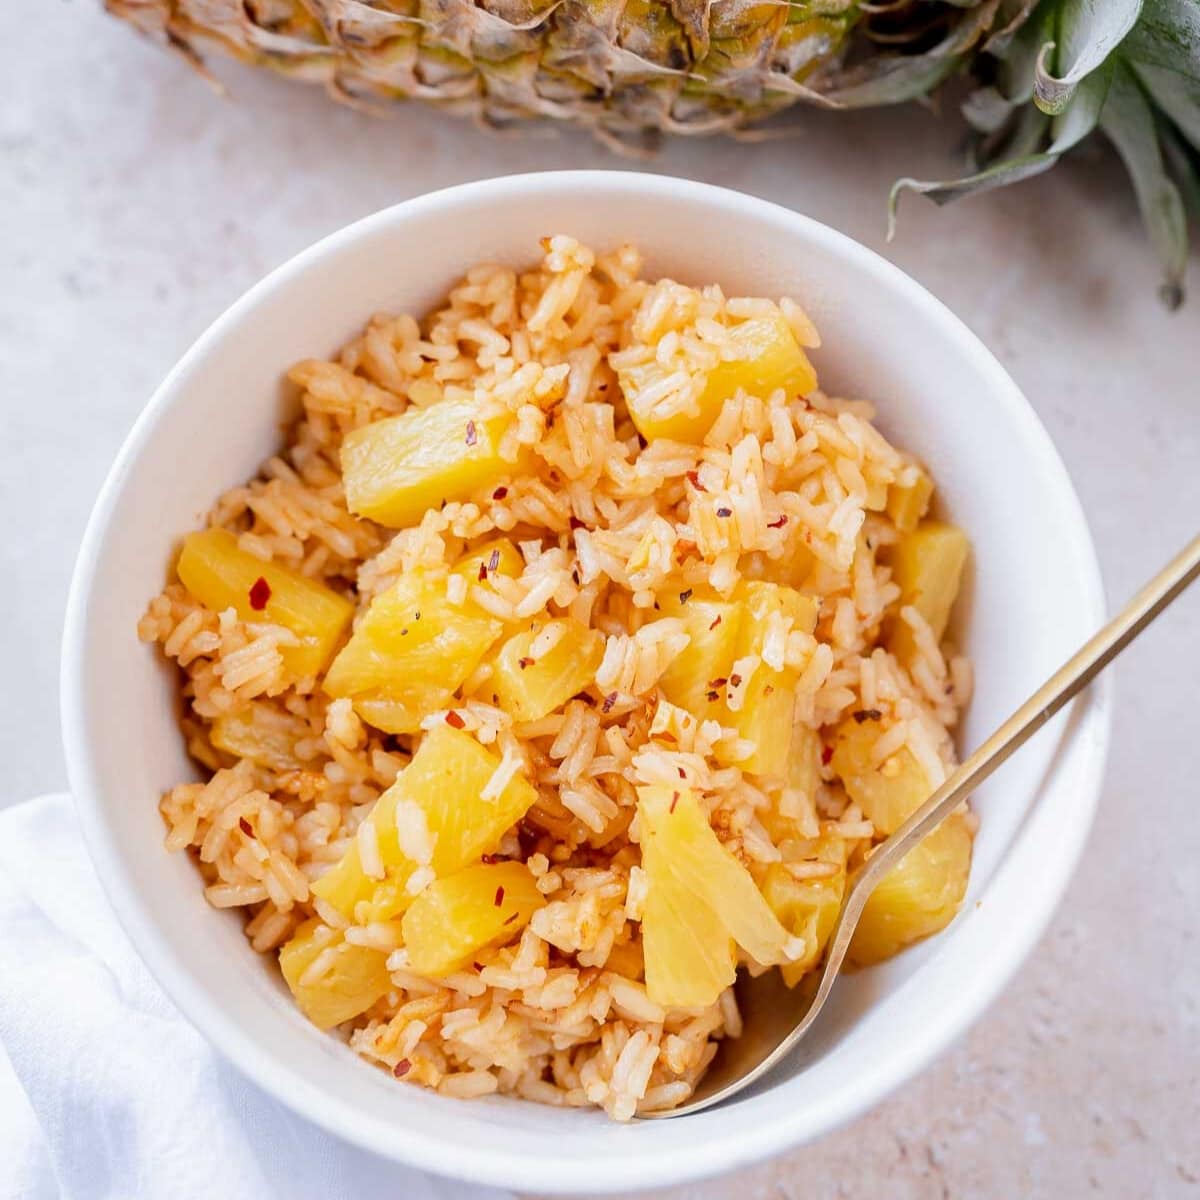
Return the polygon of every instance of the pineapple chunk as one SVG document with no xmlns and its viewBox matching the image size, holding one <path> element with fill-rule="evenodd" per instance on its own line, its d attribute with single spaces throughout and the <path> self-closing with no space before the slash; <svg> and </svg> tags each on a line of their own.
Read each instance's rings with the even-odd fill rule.
<svg viewBox="0 0 1200 1200">
<path fill-rule="evenodd" d="M 736 603 L 702 599 L 691 597 L 681 603 L 676 592 L 660 600 L 662 610 L 666 615 L 680 618 L 690 639 L 689 643 L 672 661 L 660 679 L 659 686 L 668 701 L 689 711 L 700 720 L 712 719 L 725 720 L 720 696 L 713 687 L 713 680 L 728 677 L 736 649 L 742 610 Z"/>
<path fill-rule="evenodd" d="M 422 813 L 433 844 L 430 866 L 437 878 L 452 874 L 496 848 L 505 832 L 521 819 L 538 797 L 534 787 L 520 775 L 514 776 L 494 801 L 480 796 L 502 760 L 469 734 L 440 723 L 426 734 L 412 760 L 378 801 L 366 819 L 372 822 L 386 878 L 378 881 L 365 873 L 356 842 L 338 863 L 313 884 L 312 892 L 332 905 L 346 920 L 386 920 L 405 910 L 414 899 L 405 888 L 417 865 L 401 849 L 396 810 L 401 803 L 415 805 Z"/>
<path fill-rule="evenodd" d="M 891 564 L 894 582 L 901 588 L 900 606 L 913 605 L 929 625 L 935 638 L 940 641 L 945 631 L 960 585 L 969 550 L 969 542 L 962 530 L 952 525 L 929 521 L 899 539 L 892 552 Z M 902 663 L 911 660 L 916 650 L 910 626 L 897 616 L 888 641 L 889 648 Z"/>
<path fill-rule="evenodd" d="M 874 964 L 892 956 L 909 945 L 942 930 L 957 913 L 967 887 L 972 851 L 972 838 L 962 815 L 953 814 L 907 854 L 879 884 L 868 899 L 849 947 L 849 959 L 860 966 Z"/>
<path fill-rule="evenodd" d="M 821 739 L 818 733 L 808 726 L 797 723 L 792 728 L 786 769 L 777 804 L 759 816 L 773 842 L 778 845 L 808 836 L 800 827 L 795 814 L 799 811 L 812 813 L 817 789 L 820 782 Z"/>
<path fill-rule="evenodd" d="M 281 947 L 279 956 L 282 973 L 301 1010 L 319 1029 L 326 1030 L 353 1018 L 369 1008 L 390 989 L 391 984 L 386 965 L 386 955 L 379 950 L 345 942 L 341 933 L 315 919 L 311 919 L 301 925 L 290 940 Z M 325 950 L 332 950 L 325 968 L 315 981 L 300 982 L 309 968 Z"/>
<path fill-rule="evenodd" d="M 286 670 L 293 679 L 313 678 L 324 667 L 354 614 L 354 604 L 327 587 L 288 568 L 262 560 L 238 548 L 236 536 L 226 530 L 213 528 L 187 536 L 177 566 L 177 575 L 192 597 L 217 614 L 232 607 L 241 621 L 270 623 L 285 627 L 298 637 L 301 644 L 280 649 Z"/>
<path fill-rule="evenodd" d="M 887 835 L 899 828 L 932 794 L 933 788 L 924 770 L 906 745 L 877 766 L 873 764 L 873 749 L 883 730 L 881 720 L 869 716 L 860 722 L 853 717 L 846 718 L 835 728 L 833 753 L 830 761 L 850 798 L 859 805 L 878 832 Z"/>
<path fill-rule="evenodd" d="M 604 636 L 597 630 L 592 630 L 572 618 L 534 623 L 530 629 L 516 634 L 503 644 L 496 657 L 491 685 L 500 706 L 518 722 L 536 721 L 550 713 L 593 682 L 604 653 Z M 548 631 L 559 632 L 559 640 L 536 660 L 532 655 L 533 643 Z"/>
<path fill-rule="evenodd" d="M 412 968 L 422 975 L 442 977 L 466 965 L 482 948 L 514 941 L 544 900 L 529 869 L 523 863 L 508 862 L 492 865 L 476 864 L 435 882 L 419 895 L 402 919 L 403 938 Z"/>
<path fill-rule="evenodd" d="M 395 529 L 418 523 L 426 511 L 446 501 L 465 499 L 477 490 L 492 485 L 514 469 L 499 456 L 499 445 L 511 418 L 504 416 L 477 421 L 477 405 L 471 400 L 442 400 L 424 408 L 413 408 L 399 416 L 376 421 L 349 433 L 343 443 L 341 458 L 348 508 L 354 513 Z"/>
<path fill-rule="evenodd" d="M 448 600 L 444 574 L 415 569 L 373 600 L 352 637 L 333 662 L 323 683 L 329 695 L 353 698 L 363 719 L 391 733 L 416 732 L 424 716 L 445 706 L 503 631 L 502 623 L 471 606 L 456 607 Z"/>
<path fill-rule="evenodd" d="M 803 975 L 816 966 L 831 935 L 845 893 L 847 849 L 845 841 L 837 836 L 826 836 L 816 841 L 811 858 L 836 868 L 836 874 L 823 878 L 796 878 L 784 863 L 773 863 L 767 868 L 762 885 L 763 894 L 772 910 L 785 928 L 804 942 L 804 953 L 796 960 L 782 965 L 781 972 L 788 986 L 793 988 Z"/>
<path fill-rule="evenodd" d="M 662 438 L 699 444 L 725 405 L 739 390 L 764 399 L 780 387 L 791 397 L 806 394 L 816 388 L 817 376 L 784 316 L 780 313 L 754 318 L 733 326 L 729 331 L 733 349 L 732 357 L 719 363 L 708 375 L 695 411 L 659 412 L 660 384 L 668 369 L 655 362 L 619 371 L 619 381 L 632 419 L 640 434 L 648 441 Z"/>
<path fill-rule="evenodd" d="M 887 489 L 886 512 L 901 533 L 909 533 L 915 530 L 929 508 L 934 489 L 933 479 L 923 470 L 918 467 L 915 482 L 905 485 L 893 484 Z"/>
<path fill-rule="evenodd" d="M 696 987 L 686 986 L 690 978 L 682 957 L 692 953 L 692 941 L 712 943 L 714 930 L 722 929 L 756 962 L 769 966 L 783 961 L 791 939 L 764 899 L 746 868 L 720 842 L 692 791 L 651 784 L 637 790 L 643 866 L 647 874 L 647 898 L 643 926 L 649 917 L 652 937 L 646 947 L 646 979 L 653 1000 L 667 1006 L 687 1006 L 714 1002 L 722 989 L 712 990 L 716 974 L 711 972 L 694 980 Z M 723 963 L 725 939 L 718 939 L 712 948 Z M 679 942 L 681 962 L 670 958 Z"/>
<path fill-rule="evenodd" d="M 645 983 L 648 995 L 655 1002 L 666 1007 L 704 1008 L 712 1005 L 736 978 L 735 947 L 728 931 L 712 907 L 696 903 L 691 889 L 677 881 L 652 849 L 643 850 L 643 864 L 653 881 L 646 898 L 641 923 Z"/>
<path fill-rule="evenodd" d="M 463 556 L 453 567 L 453 573 L 464 577 L 469 585 L 488 582 L 497 575 L 512 579 L 518 578 L 522 574 L 525 564 L 520 552 L 509 539 L 501 537 L 490 540 L 477 549 Z"/>
<path fill-rule="evenodd" d="M 799 676 L 793 669 L 774 670 L 762 661 L 746 685 L 741 708 L 727 719 L 741 737 L 755 743 L 755 750 L 741 764 L 744 771 L 781 779 L 787 770 L 795 706 L 795 687 Z M 751 581 L 740 585 L 737 595 L 744 609 L 734 659 L 762 653 L 772 616 L 779 615 L 791 620 L 793 630 L 811 633 L 815 627 L 819 608 L 819 601 L 790 587 L 763 581 Z"/>
<path fill-rule="evenodd" d="M 215 747 L 242 758 L 246 758 L 278 772 L 302 769 L 305 763 L 297 757 L 294 748 L 296 740 L 310 735 L 309 727 L 303 720 L 281 710 L 258 703 L 252 704 L 216 718 L 210 730 L 210 740 Z"/>
</svg>

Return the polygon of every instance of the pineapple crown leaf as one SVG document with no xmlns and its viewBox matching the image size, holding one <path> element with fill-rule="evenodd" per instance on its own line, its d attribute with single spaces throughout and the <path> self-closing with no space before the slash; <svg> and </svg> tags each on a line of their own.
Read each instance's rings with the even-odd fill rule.
<svg viewBox="0 0 1200 1200">
<path fill-rule="evenodd" d="M 853 108 L 885 105 L 923 98 L 957 72 L 970 61 L 972 51 L 988 32 L 1001 7 L 1001 0 L 984 0 L 965 12 L 949 33 L 931 48 L 921 53 L 896 53 L 879 55 L 855 66 L 838 70 L 832 82 L 820 89 L 836 107 Z"/>
<path fill-rule="evenodd" d="M 1039 52 L 1034 75 L 1034 102 L 1045 112 L 1055 116 L 1063 111 L 1080 82 L 1101 65 L 1132 30 L 1142 10 L 1142 0 L 1063 0 L 1056 13 L 1057 37 L 1043 43 Z M 1052 74 L 1051 55 L 1056 58 L 1061 75 Z"/>
<path fill-rule="evenodd" d="M 1164 278 L 1160 293 L 1168 308 L 1177 309 L 1183 300 L 1182 280 L 1188 253 L 1187 219 L 1180 190 L 1166 172 L 1152 104 L 1128 64 L 1120 61 L 1115 69 L 1112 87 L 1100 117 L 1100 127 L 1121 157 L 1131 177 L 1141 215 L 1164 270 Z"/>
<path fill-rule="evenodd" d="M 963 105 L 963 113 L 976 135 L 973 145 L 974 169 L 960 178 L 932 181 L 903 178 L 893 186 L 888 203 L 888 238 L 894 235 L 899 198 L 906 190 L 925 195 L 938 205 L 1025 179 L 1051 168 L 1058 159 L 1098 129 L 1112 143 L 1130 176 L 1142 218 L 1164 273 L 1160 294 L 1171 310 L 1181 305 L 1188 249 L 1188 212 L 1200 220 L 1200 5 L 1193 0 L 1118 0 L 1100 11 L 1103 0 L 1043 0 L 1001 51 L 993 84 L 974 90 Z"/>
</svg>

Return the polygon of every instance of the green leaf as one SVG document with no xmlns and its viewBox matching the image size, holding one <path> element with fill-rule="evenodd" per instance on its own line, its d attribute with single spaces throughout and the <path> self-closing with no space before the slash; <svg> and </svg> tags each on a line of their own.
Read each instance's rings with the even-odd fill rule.
<svg viewBox="0 0 1200 1200">
<path fill-rule="evenodd" d="M 1058 42 L 1045 42 L 1041 48 L 1035 73 L 1034 100 L 1042 110 L 1053 115 L 1062 112 L 1077 86 L 1100 65 L 1134 27 L 1142 8 L 1142 0 L 1063 0 L 1059 13 Z M 1063 73 L 1058 76 L 1051 74 L 1048 65 L 1050 54 L 1057 48 L 1056 61 Z"/>
<path fill-rule="evenodd" d="M 1179 189 L 1185 205 L 1194 220 L 1200 223 L 1200 163 L 1174 128 L 1167 122 L 1160 119 L 1159 130 L 1165 164 Z"/>
<path fill-rule="evenodd" d="M 1001 0 L 984 0 L 976 6 L 964 12 L 952 31 L 935 46 L 924 54 L 904 55 L 881 55 L 848 69 L 839 69 L 820 81 L 818 90 L 836 107 L 855 108 L 892 104 L 921 98 L 947 79 L 969 60 L 969 52 L 990 27 Z"/>
<path fill-rule="evenodd" d="M 1188 240 L 1185 211 L 1179 190 L 1165 172 L 1152 106 L 1129 67 L 1122 62 L 1116 65 L 1110 90 L 1100 118 L 1100 127 L 1118 151 L 1132 179 L 1142 217 L 1163 269 L 1163 283 L 1159 293 L 1169 308 L 1177 308 L 1183 300 L 1182 280 L 1186 265 Z"/>
<path fill-rule="evenodd" d="M 888 239 L 894 235 L 899 197 L 905 190 L 925 195 L 940 206 L 967 195 L 988 191 L 1024 180 L 1051 168 L 1063 154 L 1076 145 L 1095 129 L 1102 112 L 1114 72 L 1112 65 L 1107 63 L 1086 78 L 1071 98 L 1064 112 L 1052 120 L 1032 105 L 1022 109 L 1015 134 L 1004 148 L 1006 158 L 982 170 L 956 180 L 940 181 L 920 181 L 910 178 L 898 180 L 891 189 L 888 208 Z M 1050 145 L 1044 150 L 1037 151 L 1048 129 L 1051 135 Z"/>
<path fill-rule="evenodd" d="M 1141 18 L 1122 46 L 1123 56 L 1138 63 L 1161 67 L 1200 79 L 1200 4 L 1195 0 L 1145 0 Z"/>
<path fill-rule="evenodd" d="M 979 132 L 991 134 L 998 132 L 1010 117 L 1017 106 L 993 87 L 975 89 L 961 105 L 961 110 L 970 127 Z"/>
<path fill-rule="evenodd" d="M 1193 146 L 1200 150 L 1200 78 L 1189 78 L 1177 72 L 1143 63 L 1133 63 L 1134 70 L 1155 104 L 1166 113 Z"/>
<path fill-rule="evenodd" d="M 1036 71 L 1042 45 L 1054 36 L 1054 18 L 1056 10 L 1053 2 L 1041 6 L 1018 32 L 1004 55 L 1000 71 L 1000 89 L 1007 98 L 1015 103 L 1024 104 L 1033 99 Z"/>
</svg>

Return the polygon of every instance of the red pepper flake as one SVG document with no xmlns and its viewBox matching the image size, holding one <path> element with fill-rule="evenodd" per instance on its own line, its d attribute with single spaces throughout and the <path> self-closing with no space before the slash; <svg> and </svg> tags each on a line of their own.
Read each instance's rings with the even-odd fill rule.
<svg viewBox="0 0 1200 1200">
<path fill-rule="evenodd" d="M 686 781 L 687 777 L 686 770 L 682 767 L 677 767 L 678 774 L 681 779 Z"/>
<path fill-rule="evenodd" d="M 872 708 L 873 709 L 861 709 L 856 711 L 851 714 L 854 720 L 860 725 L 869 720 L 874 721 L 880 720 L 882 716 L 880 710 Z"/>
<path fill-rule="evenodd" d="M 718 677 L 709 682 L 709 689 L 718 689 L 724 686 L 728 683 L 728 679 L 725 677 Z"/>
<path fill-rule="evenodd" d="M 778 529 L 784 527 L 787 523 L 788 519 L 786 515 L 780 515 L 776 520 L 767 523 L 768 528 Z"/>
<path fill-rule="evenodd" d="M 693 594 L 693 589 L 687 589 L 679 593 L 679 600 L 681 604 L 686 604 Z"/>
<path fill-rule="evenodd" d="M 716 508 L 716 515 L 721 518 L 729 518 L 732 514 L 732 510 L 724 506 Z"/>
<path fill-rule="evenodd" d="M 713 703 L 719 699 L 719 693 L 715 690 L 710 690 L 706 694 L 706 698 Z"/>
<path fill-rule="evenodd" d="M 686 473 L 686 477 L 696 490 L 702 493 L 708 491 L 701 482 L 697 471 L 693 470 Z"/>
<path fill-rule="evenodd" d="M 571 530 L 577 530 L 585 527 L 585 522 L 573 515 L 571 515 L 569 519 L 569 526 Z"/>
<path fill-rule="evenodd" d="M 674 791 L 672 800 L 669 809 L 669 813 L 673 813 L 680 798 L 680 791 Z"/>
<path fill-rule="evenodd" d="M 729 681 L 734 688 L 740 687 L 743 681 L 739 673 L 733 673 L 731 676 Z"/>
<path fill-rule="evenodd" d="M 532 657 L 522 656 L 518 661 L 519 668 L 523 670 L 535 664 L 535 660 Z"/>
<path fill-rule="evenodd" d="M 449 710 L 445 716 L 445 723 L 455 729 L 462 730 L 465 726 L 465 722 L 462 716 L 456 710 Z"/>
<path fill-rule="evenodd" d="M 488 576 L 488 569 L 486 563 L 481 562 L 478 572 L 478 580 L 482 582 L 486 581 Z"/>
<path fill-rule="evenodd" d="M 722 622 L 722 616 L 718 614 L 709 627 L 709 631 L 715 630 Z"/>
<path fill-rule="evenodd" d="M 769 696 L 773 693 L 775 689 L 773 685 L 767 684 L 764 688 L 764 697 Z"/>
<path fill-rule="evenodd" d="M 614 706 L 618 697 L 616 692 L 612 692 L 605 696 L 602 705 L 602 712 L 606 714 L 610 712 Z"/>
<path fill-rule="evenodd" d="M 270 599 L 272 592 L 270 585 L 264 577 L 259 576 L 249 590 L 249 601 L 251 608 L 257 611 L 262 611 Z"/>
<path fill-rule="evenodd" d="M 492 551 L 488 561 L 488 570 L 493 573 L 497 571 L 500 564 L 501 555 L 499 549 L 497 548 Z"/>
<path fill-rule="evenodd" d="M 493 865 L 498 862 L 501 861 L 498 855 L 492 854 L 483 854 L 481 857 L 481 863 L 488 865 Z"/>
<path fill-rule="evenodd" d="M 254 838 L 256 837 L 251 823 L 244 817 L 240 817 L 238 823 L 241 830 L 247 837 Z"/>
<path fill-rule="evenodd" d="M 477 432 L 475 424 L 473 420 L 468 420 L 466 427 L 465 442 L 466 446 L 474 446 L 477 442 Z"/>
<path fill-rule="evenodd" d="M 518 919 L 519 915 L 519 912 L 513 912 L 503 923 L 503 927 L 508 926 Z"/>
<path fill-rule="evenodd" d="M 499 501 L 504 499 L 508 493 L 508 488 L 505 486 L 498 486 L 493 493 L 493 499 Z"/>
<path fill-rule="evenodd" d="M 829 745 L 825 745 L 822 749 L 821 761 L 823 765 L 828 765 L 830 762 L 833 755 L 833 747 Z"/>
<path fill-rule="evenodd" d="M 392 1073 L 397 1078 L 401 1078 L 407 1074 L 411 1069 L 412 1065 L 410 1060 L 406 1058 L 398 1061 L 394 1067 Z"/>
<path fill-rule="evenodd" d="M 505 891 L 503 885 L 497 888 L 494 899 L 494 906 L 499 907 L 503 904 Z"/>
</svg>

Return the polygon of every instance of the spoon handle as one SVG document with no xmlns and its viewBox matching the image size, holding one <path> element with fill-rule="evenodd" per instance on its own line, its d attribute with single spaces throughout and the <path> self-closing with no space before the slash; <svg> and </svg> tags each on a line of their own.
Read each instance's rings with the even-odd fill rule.
<svg viewBox="0 0 1200 1200">
<path fill-rule="evenodd" d="M 846 898 L 829 944 L 820 991 L 826 991 L 838 972 L 866 900 L 880 880 L 916 845 L 1099 673 L 1200 574 L 1200 536 L 1196 537 L 1127 603 L 1124 609 L 1098 632 L 981 745 L 892 835 L 876 848 L 856 878 Z"/>
</svg>

